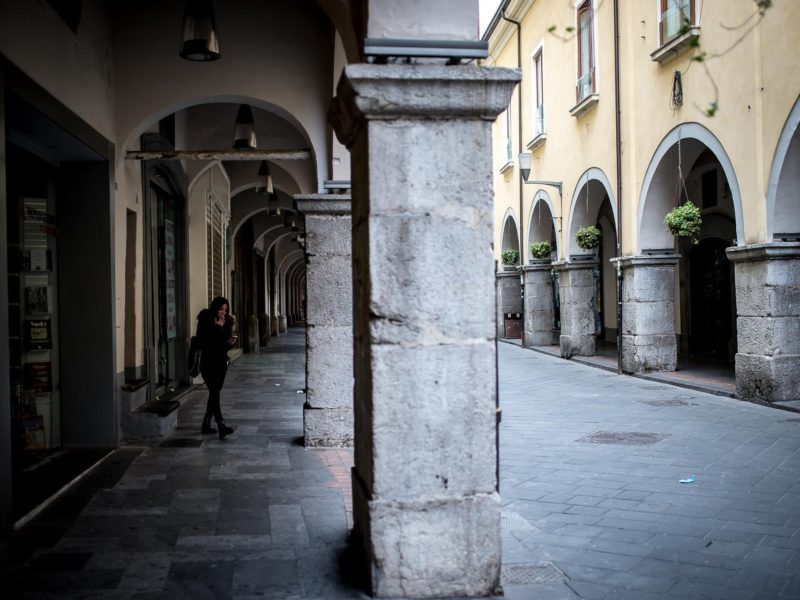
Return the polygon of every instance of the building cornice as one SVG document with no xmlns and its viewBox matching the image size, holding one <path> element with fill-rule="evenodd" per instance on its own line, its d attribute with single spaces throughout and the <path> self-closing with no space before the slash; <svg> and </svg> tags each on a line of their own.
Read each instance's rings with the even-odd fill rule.
<svg viewBox="0 0 800 600">
<path fill-rule="evenodd" d="M 484 35 L 483 39 L 489 41 L 489 55 L 496 61 L 497 54 L 503 50 L 516 33 L 516 27 L 511 23 L 502 18 L 502 14 L 505 9 L 505 16 L 515 21 L 522 22 L 525 18 L 536 0 L 506 0 L 499 7 L 493 18 L 492 23 Z"/>
</svg>

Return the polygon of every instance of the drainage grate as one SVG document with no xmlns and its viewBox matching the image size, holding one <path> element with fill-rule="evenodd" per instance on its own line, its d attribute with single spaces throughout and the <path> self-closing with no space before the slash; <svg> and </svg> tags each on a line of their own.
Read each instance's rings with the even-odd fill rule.
<svg viewBox="0 0 800 600">
<path fill-rule="evenodd" d="M 159 444 L 159 447 L 171 447 L 175 448 L 196 447 L 200 447 L 202 443 L 202 440 L 187 438 L 170 438 L 163 441 Z"/>
<path fill-rule="evenodd" d="M 679 399 L 667 399 L 663 400 L 642 400 L 638 401 L 639 403 L 655 407 L 666 407 L 689 406 L 695 406 L 696 404 Z"/>
<path fill-rule="evenodd" d="M 643 446 L 655 444 L 669 437 L 669 434 L 642 432 L 618 432 L 598 431 L 575 441 L 579 442 L 620 445 Z"/>
<path fill-rule="evenodd" d="M 532 531 L 538 529 L 523 517 L 517 513 L 510 511 L 502 511 L 501 518 L 501 528 L 505 531 Z"/>
<path fill-rule="evenodd" d="M 515 584 L 519 585 L 523 584 L 554 583 L 565 581 L 568 578 L 551 563 L 548 562 L 539 564 L 503 564 L 501 571 L 501 583 L 508 585 Z"/>
</svg>

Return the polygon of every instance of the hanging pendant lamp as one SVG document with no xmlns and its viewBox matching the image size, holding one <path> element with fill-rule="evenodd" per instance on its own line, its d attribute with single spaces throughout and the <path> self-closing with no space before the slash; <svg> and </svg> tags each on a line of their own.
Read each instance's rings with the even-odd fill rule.
<svg viewBox="0 0 800 600">
<path fill-rule="evenodd" d="M 255 188 L 255 194 L 273 194 L 273 184 L 267 161 L 265 160 L 260 163 L 257 180 Z"/>
<path fill-rule="evenodd" d="M 275 216 L 280 215 L 280 209 L 278 205 L 278 198 L 277 194 L 273 192 L 273 193 L 269 195 L 268 206 L 268 216 Z"/>
<path fill-rule="evenodd" d="M 237 114 L 235 126 L 233 147 L 236 149 L 252 150 L 257 148 L 257 143 L 254 128 L 253 114 L 251 108 L 247 105 L 242 104 L 240 107 Z"/>
<path fill-rule="evenodd" d="M 213 7 L 211 0 L 187 0 L 184 13 L 181 49 L 179 55 L 184 59 L 197 62 L 205 62 L 220 59 L 220 52 Z"/>
</svg>

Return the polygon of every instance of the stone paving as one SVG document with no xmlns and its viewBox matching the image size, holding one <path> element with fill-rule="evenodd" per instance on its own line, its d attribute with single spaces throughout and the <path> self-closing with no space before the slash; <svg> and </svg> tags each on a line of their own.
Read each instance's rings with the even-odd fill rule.
<svg viewBox="0 0 800 600">
<path fill-rule="evenodd" d="M 800 419 L 796 414 L 615 374 L 501 343 L 499 347 L 501 409 L 501 490 L 503 505 L 503 586 L 507 600 L 609 599 L 800 599 Z M 301 446 L 304 366 L 303 330 L 290 328 L 289 335 L 273 339 L 263 354 L 245 356 L 233 364 L 223 394 L 223 412 L 236 431 L 224 441 L 197 433 L 206 395 L 200 390 L 182 407 L 177 431 L 163 444 L 128 450 L 131 465 L 107 487 L 98 490 L 61 538 L 42 545 L 20 569 L 3 571 L 4 597 L 133 599 L 192 598 L 287 598 L 312 599 L 367 598 L 340 574 L 347 565 L 346 536 L 352 523 L 349 478 L 352 450 L 306 450 Z"/>
<path fill-rule="evenodd" d="M 500 343 L 500 393 L 503 416 L 501 428 L 501 493 L 503 501 L 503 536 L 504 570 L 518 563 L 521 572 L 542 583 L 510 586 L 506 577 L 505 590 L 527 591 L 527 598 L 643 600 L 659 598 L 768 599 L 800 597 L 800 418 L 794 413 L 615 374 Z"/>
</svg>

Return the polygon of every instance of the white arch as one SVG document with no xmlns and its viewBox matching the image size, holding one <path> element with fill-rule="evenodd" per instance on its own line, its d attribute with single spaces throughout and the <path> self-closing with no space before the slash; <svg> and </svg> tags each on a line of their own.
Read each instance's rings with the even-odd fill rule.
<svg viewBox="0 0 800 600">
<path fill-rule="evenodd" d="M 568 235 L 565 247 L 564 257 L 568 258 L 573 252 L 580 253 L 580 249 L 575 241 L 574 236 L 578 228 L 578 224 L 575 219 L 575 210 L 580 201 L 584 201 L 591 187 L 589 182 L 594 181 L 601 183 L 604 193 L 603 197 L 589 195 L 589 203 L 597 202 L 596 210 L 598 213 L 602 205 L 602 200 L 607 197 L 611 206 L 614 219 L 615 234 L 620 235 L 616 230 L 618 221 L 617 206 L 610 182 L 601 168 L 592 167 L 583 172 L 577 182 L 571 197 L 571 202 L 566 230 Z"/>
<path fill-rule="evenodd" d="M 515 245 L 517 249 L 520 247 L 519 234 L 520 229 L 517 217 L 512 208 L 508 208 L 502 219 L 501 236 L 500 244 L 501 243 L 500 252 L 507 249 L 505 245 L 506 239 L 506 233 L 509 221 L 513 224 L 516 236 Z"/>
<path fill-rule="evenodd" d="M 558 250 L 559 243 L 557 234 L 558 230 L 553 203 L 548 193 L 544 189 L 539 189 L 534 196 L 530 204 L 528 228 L 529 246 L 535 229 L 540 229 L 540 225 L 534 225 L 534 216 L 536 213 L 536 207 L 540 202 L 546 205 L 550 216 L 551 226 L 556 233 L 555 240 L 555 250 Z M 526 254 L 529 254 L 529 248 L 526 248 Z"/>
<path fill-rule="evenodd" d="M 776 211 L 776 207 L 779 183 L 787 184 L 786 180 L 782 176 L 794 177 L 788 183 L 795 193 L 800 193 L 800 154 L 800 137 L 798 133 L 800 126 L 800 98 L 798 98 L 789 114 L 780 136 L 773 159 L 767 189 L 767 241 L 772 241 L 775 233 Z M 795 214 L 791 226 L 787 226 L 787 231 L 780 231 L 776 233 L 800 233 L 800 226 L 798 222 L 800 215 Z M 784 166 L 788 166 L 791 172 L 783 173 Z M 786 202 L 782 197 L 781 202 Z M 794 211 L 800 214 L 800 210 Z M 800 209 L 799 204 L 795 207 Z"/>
<path fill-rule="evenodd" d="M 674 241 L 663 225 L 662 221 L 666 211 L 662 214 L 657 214 L 645 220 L 645 213 L 647 201 L 651 188 L 658 174 L 658 170 L 666 154 L 677 144 L 678 140 L 697 140 L 714 154 L 723 170 L 731 192 L 731 198 L 734 209 L 737 240 L 738 247 L 744 245 L 744 235 L 740 189 L 730 158 L 719 141 L 710 130 L 698 123 L 691 122 L 681 124 L 672 129 L 661 141 L 652 157 L 645 175 L 640 194 L 637 215 L 637 237 L 636 242 L 637 254 L 642 252 L 643 229 L 647 224 L 649 239 L 656 239 L 654 247 L 673 248 Z M 688 168 L 684 178 L 689 174 Z"/>
<path fill-rule="evenodd" d="M 229 176 L 221 160 L 212 160 L 204 165 L 192 179 L 188 186 L 188 194 L 190 195 L 197 182 L 203 174 L 218 165 L 219 169 L 222 173 L 229 187 L 231 183 Z"/>
</svg>

